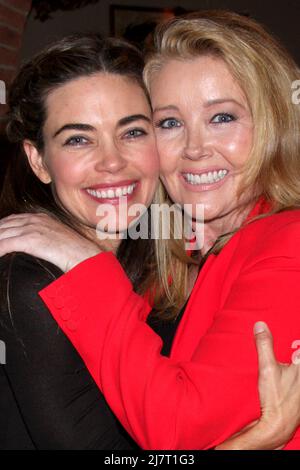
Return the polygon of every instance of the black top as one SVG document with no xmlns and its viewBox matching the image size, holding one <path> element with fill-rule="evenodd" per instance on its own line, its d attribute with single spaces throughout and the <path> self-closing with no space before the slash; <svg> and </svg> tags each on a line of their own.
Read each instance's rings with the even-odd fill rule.
<svg viewBox="0 0 300 470">
<path fill-rule="evenodd" d="M 4 342 L 6 347 L 6 364 L 0 366 L 0 450 L 51 449 L 138 449 L 136 445 L 111 412 L 105 400 L 77 352 L 56 323 L 38 294 L 41 289 L 64 273 L 52 264 L 21 253 L 0 258 L 1 299 L 0 322 L 0 341 Z M 163 354 L 168 355 L 179 320 L 180 314 L 177 321 L 163 324 L 157 321 L 149 321 L 150 326 L 165 340 Z M 4 362 L 4 358 L 0 356 L 0 362 Z"/>
<path fill-rule="evenodd" d="M 187 302 L 186 302 L 182 309 L 176 317 L 176 319 L 171 321 L 169 320 L 162 320 L 156 317 L 154 310 L 151 313 L 147 320 L 148 325 L 161 337 L 163 341 L 163 345 L 161 351 L 161 355 L 168 357 L 170 355 L 173 342 L 176 332 L 182 317 L 186 308 Z"/>
</svg>

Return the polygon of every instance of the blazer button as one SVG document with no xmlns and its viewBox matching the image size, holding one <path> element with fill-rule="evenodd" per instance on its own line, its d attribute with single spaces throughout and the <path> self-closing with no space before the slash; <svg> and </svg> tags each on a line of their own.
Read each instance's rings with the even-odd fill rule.
<svg viewBox="0 0 300 470">
<path fill-rule="evenodd" d="M 70 319 L 72 315 L 72 311 L 71 309 L 67 307 L 63 307 L 60 312 L 60 316 L 63 321 L 66 321 Z"/>
<path fill-rule="evenodd" d="M 68 320 L 66 324 L 67 328 L 71 331 L 76 331 L 76 330 L 78 327 L 80 323 L 80 319 L 72 319 Z"/>
<path fill-rule="evenodd" d="M 54 301 L 52 301 L 55 308 L 60 309 L 64 308 L 65 302 L 63 297 L 59 295 L 58 295 L 52 300 Z"/>
<path fill-rule="evenodd" d="M 67 295 L 64 299 L 65 305 L 67 307 L 72 311 L 74 311 L 78 309 L 78 300 L 74 297 L 76 296 L 71 295 Z"/>
<path fill-rule="evenodd" d="M 59 309 L 63 308 L 66 304 L 66 300 L 69 296 L 70 297 L 69 291 L 63 284 L 57 288 L 55 297 L 53 299 L 53 303 L 55 308 Z"/>
</svg>

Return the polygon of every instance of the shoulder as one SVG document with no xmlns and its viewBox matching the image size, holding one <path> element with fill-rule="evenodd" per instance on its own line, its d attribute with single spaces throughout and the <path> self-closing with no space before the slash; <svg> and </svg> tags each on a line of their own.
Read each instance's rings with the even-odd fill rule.
<svg viewBox="0 0 300 470">
<path fill-rule="evenodd" d="M 286 227 L 294 232 L 300 231 L 300 209 L 295 209 L 293 210 L 288 210 L 280 212 L 265 216 L 249 222 L 242 230 L 251 230 L 259 232 L 267 230 L 268 231 L 280 231 Z"/>
<path fill-rule="evenodd" d="M 37 311 L 43 312 L 44 308 L 43 302 L 39 297 L 38 292 L 59 277 L 63 272 L 55 266 L 45 261 L 23 253 L 13 253 L 0 258 L 0 296 L 1 318 L 3 322 L 6 317 L 12 321 L 20 313 L 24 320 L 28 320 L 29 316 L 36 316 L 31 314 Z"/>
<path fill-rule="evenodd" d="M 0 258 L 0 274 L 3 281 L 3 277 L 13 283 L 22 283 L 22 287 L 34 285 L 38 287 L 53 281 L 63 274 L 61 270 L 49 262 L 43 260 L 24 253 L 12 253 Z"/>
<path fill-rule="evenodd" d="M 248 258 L 254 258 L 264 256 L 284 256 L 300 258 L 300 210 L 289 210 L 267 216 L 260 219 L 254 220 L 242 228 L 238 233 L 238 245 L 241 251 L 247 254 Z"/>
</svg>

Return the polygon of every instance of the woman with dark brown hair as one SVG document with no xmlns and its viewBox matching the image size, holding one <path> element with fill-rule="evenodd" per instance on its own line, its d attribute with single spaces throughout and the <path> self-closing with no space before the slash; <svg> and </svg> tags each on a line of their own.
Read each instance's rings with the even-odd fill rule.
<svg viewBox="0 0 300 470">
<path fill-rule="evenodd" d="M 129 208 L 138 203 L 148 206 L 152 200 L 158 177 L 158 164 L 149 101 L 142 79 L 143 59 L 137 50 L 125 42 L 114 39 L 103 40 L 95 35 L 68 37 L 47 48 L 22 68 L 11 87 L 9 101 L 10 109 L 8 137 L 19 146 L 9 165 L 0 199 L 0 213 L 2 217 L 11 213 L 41 212 L 49 215 L 54 223 L 62 222 L 70 234 L 76 233 L 83 244 L 92 239 L 90 255 L 96 254 L 99 241 L 95 228 L 100 231 L 103 217 L 95 215 L 97 206 L 111 203 L 120 212 L 125 201 Z M 38 295 L 38 290 L 62 274 L 60 269 L 40 259 L 18 252 L 0 259 L 1 287 L 0 337 L 6 347 L 6 364 L 1 366 L 0 421 L 0 449 L 131 449 L 137 446 L 116 420 L 76 351 L 53 320 Z M 116 236 L 101 241 L 101 249 L 113 249 L 137 288 L 142 294 L 148 287 L 154 256 L 151 241 L 126 239 Z M 117 235 L 126 229 L 134 218 L 122 219 L 116 229 Z M 139 255 L 144 259 L 143 265 L 139 261 Z M 122 198 L 116 196 L 121 190 Z M 30 243 L 35 244 L 34 235 Z"/>
<path fill-rule="evenodd" d="M 85 37 L 67 39 L 51 47 L 23 68 L 12 86 L 10 101 L 9 136 L 26 152 L 16 160 L 24 168 L 13 181 L 13 171 L 8 174 L 3 194 L 8 203 L 3 205 L 2 217 L 12 212 L 19 213 L 1 223 L 1 234 L 20 244 L 18 250 L 30 252 L 39 249 L 41 238 L 46 237 L 48 245 L 38 255 L 51 261 L 50 251 L 59 252 L 59 265 L 65 270 L 91 256 L 93 270 L 99 259 L 92 256 L 102 249 L 113 251 L 137 292 L 144 295 L 144 300 L 134 294 L 127 305 L 126 298 L 132 287 L 121 270 L 114 278 L 111 273 L 119 270 L 118 263 L 110 252 L 105 256 L 100 277 L 106 288 L 87 272 L 80 282 L 86 290 L 86 277 L 95 288 L 78 305 L 74 299 L 74 291 L 64 287 L 64 279 L 58 289 L 49 296 L 51 308 L 58 311 L 64 331 L 74 337 L 81 326 L 97 324 L 113 310 L 126 312 L 120 329 L 112 326 L 105 336 L 103 351 L 97 337 L 100 331 L 91 329 L 85 339 L 88 343 L 89 357 L 98 367 L 89 369 L 98 381 L 100 353 L 109 349 L 112 353 L 101 365 L 107 369 L 118 360 L 111 348 L 119 341 L 134 333 L 128 327 L 135 323 L 137 333 L 141 327 L 145 334 L 133 335 L 123 351 L 121 366 L 131 371 L 119 382 L 123 405 L 127 409 L 130 425 L 125 419 L 125 425 L 143 447 L 153 447 L 157 437 L 149 434 L 150 444 L 140 437 L 149 429 L 153 433 L 152 424 L 166 423 L 163 414 L 157 415 L 157 394 L 152 396 L 153 414 L 147 403 L 147 427 L 142 414 L 136 421 L 134 408 L 130 410 L 132 397 L 126 393 L 145 376 L 152 360 L 143 371 L 134 368 L 143 358 L 143 354 L 132 355 L 130 348 L 142 349 L 145 340 L 145 354 L 149 357 L 149 347 L 157 360 L 163 362 L 168 378 L 170 358 L 156 357 L 163 344 L 145 323 L 149 307 L 145 300 L 154 289 L 160 294 L 156 281 L 157 267 L 151 240 L 125 240 L 124 233 L 138 220 L 121 207 L 125 201 L 129 209 L 136 203 L 149 207 L 157 181 L 158 165 L 149 103 L 141 78 L 142 61 L 135 49 L 122 42 Z M 38 291 L 61 275 L 62 271 L 39 259 L 17 253 L 1 260 L 3 274 L 6 278 L 1 316 L 1 335 L 7 345 L 7 363 L 3 369 L 6 392 L 0 396 L 10 397 L 11 406 L 4 415 L 7 421 L 4 448 L 130 448 L 134 444 L 122 434 L 78 356 L 62 333 L 56 326 L 38 297 Z M 276 448 L 286 442 L 297 425 L 298 414 L 289 407 L 299 402 L 295 388 L 290 387 L 294 371 L 276 364 L 270 345 L 270 336 L 257 334 L 261 364 L 260 388 L 263 414 L 261 421 L 227 443 L 222 444 L 222 448 Z M 96 231 L 106 234 L 108 220 L 98 208 L 113 207 L 120 216 L 112 237 L 99 245 Z M 153 326 L 164 341 L 162 355 L 169 356 L 173 338 L 180 316 L 174 322 Z M 164 435 L 165 442 L 177 447 L 172 433 Z M 171 406 L 174 400 L 170 394 L 170 403 L 161 401 L 162 406 Z M 99 293 L 101 301 L 93 305 L 94 298 Z M 192 414 L 194 401 L 189 401 L 189 409 Z M 222 372 L 231 376 L 231 370 L 224 368 Z M 159 294 L 153 306 L 159 308 Z M 171 285 L 176 286 L 176 270 Z M 199 442 L 204 438 L 199 426 Z M 281 373 L 287 380 L 282 387 Z M 184 382 L 179 375 L 177 386 Z M 215 431 L 212 420 L 209 431 Z M 20 246 L 27 242 L 26 251 Z M 19 433 L 19 447 L 15 435 Z M 184 429 L 189 437 L 189 426 Z"/>
</svg>

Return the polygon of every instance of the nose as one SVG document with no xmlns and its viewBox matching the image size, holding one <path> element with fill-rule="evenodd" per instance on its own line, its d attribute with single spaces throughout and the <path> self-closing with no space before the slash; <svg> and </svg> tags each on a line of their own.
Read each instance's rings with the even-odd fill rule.
<svg viewBox="0 0 300 470">
<path fill-rule="evenodd" d="M 106 171 L 112 173 L 116 173 L 121 170 L 126 166 L 126 159 L 115 145 L 110 145 L 106 147 L 99 148 L 99 153 L 96 160 L 95 165 L 96 171 Z"/>
<path fill-rule="evenodd" d="M 185 147 L 183 153 L 183 158 L 191 160 L 196 160 L 207 157 L 211 155 L 210 143 L 209 138 L 206 133 L 204 129 L 199 126 L 194 127 L 187 130 L 186 135 Z"/>
</svg>

